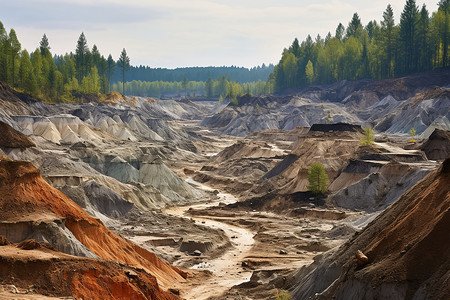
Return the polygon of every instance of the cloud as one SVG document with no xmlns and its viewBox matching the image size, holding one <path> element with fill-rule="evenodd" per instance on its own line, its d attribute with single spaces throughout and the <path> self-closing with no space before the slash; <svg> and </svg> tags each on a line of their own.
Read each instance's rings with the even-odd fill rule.
<svg viewBox="0 0 450 300">
<path fill-rule="evenodd" d="M 112 53 L 116 58 L 124 46 L 130 55 L 132 64 L 169 67 L 201 65 L 235 65 L 252 66 L 263 63 L 275 63 L 279 60 L 282 50 L 290 45 L 296 36 L 301 42 L 308 34 L 325 36 L 329 31 L 333 34 L 338 23 L 347 26 L 354 12 L 358 12 L 364 24 L 374 19 L 379 22 L 389 0 L 360 1 L 356 0 L 164 0 L 95 0 L 46 0 L 42 1 L 20 0 L 0 0 L 2 11 L 1 20 L 5 26 L 15 28 L 23 45 L 30 50 L 35 48 L 44 32 L 48 35 L 53 51 L 58 54 L 73 51 L 79 34 L 84 31 L 91 47 L 95 42 L 103 54 Z M 394 9 L 397 19 L 404 4 L 396 1 Z M 435 0 L 426 0 L 430 11 L 436 10 Z"/>
<path fill-rule="evenodd" d="M 80 28 L 85 28 L 91 30 L 103 30 L 108 26 L 115 24 L 136 24 L 166 17 L 163 13 L 149 6 L 132 6 L 121 3 L 108 3 L 105 1 L 99 1 L 95 2 L 89 1 L 38 1 L 16 0 L 2 2 L 2 11 L 7 12 L 3 18 L 7 22 L 20 22 L 21 26 L 30 26 L 45 29 L 51 28 L 80 30 Z"/>
</svg>

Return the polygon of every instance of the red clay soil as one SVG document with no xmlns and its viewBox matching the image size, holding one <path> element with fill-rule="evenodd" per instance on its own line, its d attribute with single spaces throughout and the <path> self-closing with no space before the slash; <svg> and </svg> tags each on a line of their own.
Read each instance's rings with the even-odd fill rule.
<svg viewBox="0 0 450 300">
<path fill-rule="evenodd" d="M 98 220 L 91 217 L 80 207 L 58 190 L 52 187 L 40 176 L 40 172 L 31 163 L 22 161 L 8 161 L 2 160 L 0 164 L 0 207 L 0 219 L 13 221 L 25 215 L 45 215 L 53 213 L 66 219 L 66 226 L 82 244 L 103 259 L 124 263 L 145 270 L 157 278 L 159 284 L 164 288 L 168 288 L 173 282 L 183 281 L 186 276 L 184 272 L 164 262 L 154 254 L 111 232 Z"/>
<path fill-rule="evenodd" d="M 376 219 L 357 237 L 348 244 L 359 247 L 369 258 L 369 263 L 361 269 L 357 267 L 355 258 L 349 260 L 343 267 L 343 274 L 335 284 L 332 293 L 338 291 L 347 284 L 347 289 L 353 280 L 369 283 L 374 290 L 386 283 L 405 288 L 405 299 L 411 299 L 420 287 L 425 290 L 428 299 L 449 299 L 450 293 L 450 237 L 450 158 L 447 158 L 439 169 L 431 173 L 402 196 L 395 204 L 390 207 Z M 340 257 L 354 255 L 354 250 L 341 252 Z M 326 293 L 327 297 L 332 295 Z"/>
<path fill-rule="evenodd" d="M 35 146 L 34 142 L 30 138 L 14 129 L 9 125 L 1 121 L 0 122 L 0 147 L 5 148 L 26 148 Z"/>
<path fill-rule="evenodd" d="M 19 244 L 0 245 L 0 285 L 13 285 L 20 289 L 27 290 L 27 294 L 66 297 L 72 296 L 78 299 L 162 299 L 166 300 L 179 299 L 177 296 L 163 291 L 159 288 L 155 278 L 141 269 L 131 268 L 127 266 L 122 266 L 114 262 L 72 256 L 49 249 L 49 245 L 31 240 L 27 240 Z"/>
</svg>

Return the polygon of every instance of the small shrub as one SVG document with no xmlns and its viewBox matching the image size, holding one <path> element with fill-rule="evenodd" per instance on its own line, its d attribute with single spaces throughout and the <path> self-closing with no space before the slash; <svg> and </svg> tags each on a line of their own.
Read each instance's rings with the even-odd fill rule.
<svg viewBox="0 0 450 300">
<path fill-rule="evenodd" d="M 289 292 L 285 290 L 280 290 L 278 288 L 275 294 L 275 299 L 278 300 L 290 300 L 291 298 L 291 296 Z"/>
<path fill-rule="evenodd" d="M 308 183 L 308 188 L 314 195 L 323 194 L 326 192 L 328 184 L 328 177 L 326 173 L 323 165 L 319 162 L 316 162 L 312 163 L 308 171 L 308 175 L 307 176 L 309 184 Z"/>
<path fill-rule="evenodd" d="M 364 128 L 364 137 L 360 139 L 361 144 L 364 146 L 369 146 L 373 144 L 374 142 L 374 136 L 373 129 L 368 126 Z"/>
<path fill-rule="evenodd" d="M 414 139 L 414 137 L 416 134 L 416 130 L 413 128 L 411 128 L 410 133 L 411 139 L 408 141 L 414 143 L 417 141 Z"/>
</svg>

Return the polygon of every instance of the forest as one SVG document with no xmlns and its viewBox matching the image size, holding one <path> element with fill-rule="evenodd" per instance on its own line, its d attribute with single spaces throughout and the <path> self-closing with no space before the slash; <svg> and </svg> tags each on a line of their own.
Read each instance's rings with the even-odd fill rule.
<svg viewBox="0 0 450 300">
<path fill-rule="evenodd" d="M 90 50 L 85 35 L 81 33 L 75 47 L 75 51 L 61 55 L 52 55 L 49 41 L 45 33 L 38 47 L 31 53 L 22 48 L 14 28 L 8 32 L 0 21 L 0 81 L 6 82 L 17 90 L 49 102 L 70 102 L 91 99 L 100 99 L 105 94 L 113 90 L 124 94 L 157 97 L 182 96 L 214 98 L 229 98 L 233 100 L 244 94 L 256 95 L 278 93 L 303 88 L 310 85 L 327 84 L 342 80 L 375 79 L 382 79 L 402 76 L 417 72 L 436 70 L 449 66 L 450 0 L 441 0 L 438 4 L 438 10 L 430 14 L 425 4 L 419 9 L 414 0 L 407 0 L 401 15 L 399 24 L 395 24 L 393 8 L 388 4 L 379 23 L 375 20 L 363 25 L 358 13 L 354 13 L 346 28 L 340 22 L 333 35 L 329 32 L 324 39 L 318 34 L 314 41 L 310 34 L 301 42 L 296 38 L 288 48 L 283 50 L 281 58 L 278 65 L 260 66 L 249 69 L 240 67 L 199 67 L 170 69 L 130 66 L 130 60 L 124 48 L 118 60 L 114 60 L 111 54 L 106 57 L 102 55 L 95 44 Z"/>
<path fill-rule="evenodd" d="M 0 21 L 0 81 L 6 82 L 17 90 L 35 97 L 40 98 L 48 102 L 69 102 L 78 101 L 84 98 L 96 99 L 110 91 L 110 80 L 116 69 L 126 71 L 129 67 L 129 59 L 124 48 L 117 63 L 110 54 L 106 59 L 99 51 L 96 45 L 89 49 L 85 35 L 81 33 L 76 45 L 75 53 L 52 56 L 49 41 L 46 35 L 44 34 L 37 49 L 31 53 L 22 48 L 14 29 L 9 30 L 9 35 Z"/>
<path fill-rule="evenodd" d="M 227 76 L 219 76 L 216 81 L 209 78 L 205 81 L 188 81 L 186 77 L 181 81 L 170 82 L 168 81 L 144 81 L 136 80 L 125 82 L 125 90 L 131 95 L 147 97 L 192 97 L 190 98 L 200 97 L 209 99 L 214 98 L 227 98 L 234 99 L 244 94 L 259 95 L 272 93 L 271 86 L 265 81 L 259 80 L 255 82 L 250 82 L 242 83 L 230 80 Z M 120 81 L 112 85 L 112 90 L 120 93 L 122 83 Z"/>
<path fill-rule="evenodd" d="M 323 39 L 319 34 L 314 41 L 309 34 L 301 44 L 296 37 L 289 49 L 284 49 L 281 59 L 270 76 L 269 81 L 276 93 L 291 89 L 298 89 L 315 84 L 327 84 L 342 80 L 373 79 L 382 79 L 402 76 L 417 72 L 427 71 L 449 66 L 449 51 L 450 9 L 449 0 L 441 0 L 438 5 L 438 10 L 431 15 L 424 4 L 420 10 L 414 0 L 407 0 L 400 18 L 400 23 L 396 25 L 394 21 L 394 13 L 390 4 L 388 5 L 380 22 L 370 21 L 367 25 L 363 26 L 357 12 L 345 28 L 340 22 L 333 36 L 330 32 Z"/>
<path fill-rule="evenodd" d="M 419 9 L 414 0 L 407 0 L 401 15 L 399 24 L 395 24 L 393 8 L 388 4 L 379 23 L 374 20 L 363 26 L 360 16 L 355 12 L 346 29 L 343 24 L 339 23 L 333 36 L 330 32 L 323 39 L 319 34 L 314 40 L 309 34 L 301 44 L 296 37 L 289 48 L 283 50 L 282 57 L 269 78 L 269 83 L 275 92 L 297 89 L 316 84 L 327 84 L 342 80 L 375 79 L 382 79 L 402 76 L 417 72 L 433 70 L 449 66 L 449 53 L 450 9 L 449 0 L 441 0 L 438 4 L 438 10 L 430 15 L 425 4 Z"/>
<path fill-rule="evenodd" d="M 152 68 L 148 66 L 132 66 L 127 74 L 128 81 L 138 80 L 136 81 L 146 81 L 181 82 L 185 78 L 191 81 L 196 81 L 205 82 L 209 78 L 216 79 L 220 76 L 224 76 L 235 82 L 245 83 L 248 82 L 257 82 L 258 80 L 267 81 L 275 66 L 271 64 L 267 66 L 264 64 L 249 69 L 247 68 L 234 66 L 208 67 L 192 67 L 171 69 L 163 68 Z M 116 72 L 112 78 L 113 82 L 122 80 L 120 72 Z"/>
</svg>

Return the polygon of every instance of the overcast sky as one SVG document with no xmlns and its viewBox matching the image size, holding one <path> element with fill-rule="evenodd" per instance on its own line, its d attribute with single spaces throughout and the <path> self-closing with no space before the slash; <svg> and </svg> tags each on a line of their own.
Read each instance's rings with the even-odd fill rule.
<svg viewBox="0 0 450 300">
<path fill-rule="evenodd" d="M 354 12 L 358 12 L 365 26 L 370 20 L 380 21 L 388 3 L 392 4 L 397 22 L 406 0 L 392 0 L 237 0 L 97 0 L 93 1 L 81 0 L 0 0 L 0 20 L 7 29 L 14 28 L 23 47 L 30 51 L 34 50 L 45 32 L 50 43 L 52 53 L 62 54 L 74 51 L 77 40 L 81 32 L 85 33 L 90 49 L 95 43 L 103 55 L 107 56 L 110 52 L 116 60 L 122 48 L 126 48 L 131 60 L 132 65 L 147 65 L 153 67 L 215 66 L 230 65 L 250 67 L 258 65 L 278 62 L 283 48 L 288 47 L 296 36 L 301 42 L 309 33 L 314 37 L 319 33 L 323 38 L 329 30 L 333 35 L 336 27 L 340 21 L 346 27 Z M 416 1 L 420 8 L 424 2 L 430 12 L 436 11 L 438 0 Z"/>
</svg>

